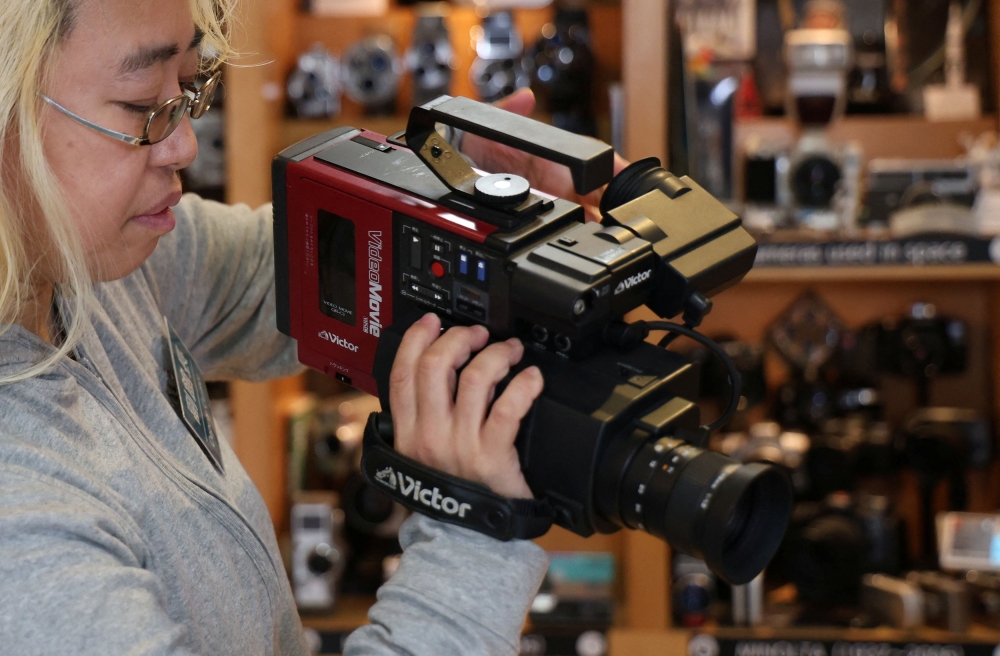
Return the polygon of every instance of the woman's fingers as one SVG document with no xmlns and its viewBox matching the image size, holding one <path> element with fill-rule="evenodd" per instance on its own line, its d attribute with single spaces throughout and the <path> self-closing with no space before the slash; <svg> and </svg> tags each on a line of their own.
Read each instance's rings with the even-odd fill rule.
<svg viewBox="0 0 1000 656">
<path fill-rule="evenodd" d="M 542 375 L 537 367 L 531 366 L 515 376 L 492 406 L 481 433 L 480 452 L 477 462 L 480 468 L 487 467 L 486 471 L 476 471 L 478 477 L 486 482 L 497 493 L 511 497 L 530 498 L 532 495 L 520 471 L 518 457 L 514 443 L 522 421 L 543 389 Z"/>
<path fill-rule="evenodd" d="M 416 364 L 415 386 L 417 417 L 415 429 L 422 436 L 414 446 L 414 456 L 425 463 L 447 471 L 451 469 L 457 461 L 452 415 L 455 392 L 456 370 L 466 363 L 473 352 L 482 348 L 488 339 L 488 331 L 482 326 L 463 327 L 452 327 L 431 345 L 419 358 Z"/>
<path fill-rule="evenodd" d="M 412 325 L 403 336 L 390 373 L 390 400 L 395 426 L 404 430 L 395 430 L 396 446 L 402 450 L 407 448 L 412 431 L 405 430 L 406 427 L 412 427 L 417 417 L 416 384 L 416 372 L 418 359 L 438 338 L 441 326 L 440 319 L 432 313 L 426 315 Z"/>
<path fill-rule="evenodd" d="M 484 425 L 484 445 L 488 442 L 495 446 L 502 446 L 508 443 L 512 444 L 522 420 L 543 389 L 542 375 L 537 367 L 533 366 L 524 370 L 514 377 L 500 396 L 494 403 Z"/>
<path fill-rule="evenodd" d="M 495 343 L 487 347 L 472 360 L 462 373 L 459 379 L 453 422 L 457 436 L 467 436 L 467 439 L 460 437 L 456 445 L 456 449 L 460 462 L 468 462 L 479 453 L 479 444 L 475 437 L 481 432 L 489 404 L 492 399 L 494 387 L 509 373 L 511 367 L 519 361 L 523 353 L 523 347 L 519 340 L 513 339 L 507 341 Z"/>
<path fill-rule="evenodd" d="M 534 366 L 516 375 L 493 403 L 496 386 L 523 356 L 523 346 L 516 338 L 486 347 L 489 332 L 481 326 L 452 328 L 441 336 L 439 318 L 429 314 L 413 325 L 404 335 L 390 377 L 390 401 L 396 433 L 396 447 L 399 452 L 434 468 L 485 484 L 503 496 L 530 498 L 532 494 L 523 476 L 514 443 L 521 421 L 542 389 L 541 375 Z M 468 362 L 460 378 L 455 372 Z"/>
</svg>

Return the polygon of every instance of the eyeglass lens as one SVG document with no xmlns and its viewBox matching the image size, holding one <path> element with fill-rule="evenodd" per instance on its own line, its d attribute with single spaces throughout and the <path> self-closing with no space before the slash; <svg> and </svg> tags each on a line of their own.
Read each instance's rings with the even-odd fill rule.
<svg viewBox="0 0 1000 656">
<path fill-rule="evenodd" d="M 147 137 L 150 143 L 154 144 L 165 139 L 174 131 L 181 121 L 190 102 L 189 97 L 183 96 L 175 99 L 160 108 L 151 116 L 148 124 Z"/>
<path fill-rule="evenodd" d="M 177 127 L 183 119 L 184 113 L 190 105 L 192 119 L 200 118 L 210 107 L 217 87 L 220 76 L 216 75 L 207 81 L 201 88 L 193 101 L 186 95 L 178 97 L 169 103 L 158 109 L 151 117 L 148 124 L 147 138 L 150 144 L 154 144 L 167 138 Z"/>
<path fill-rule="evenodd" d="M 207 80 L 202 86 L 192 104 L 191 114 L 194 119 L 200 118 L 210 107 L 213 101 L 221 76 L 217 74 Z"/>
</svg>

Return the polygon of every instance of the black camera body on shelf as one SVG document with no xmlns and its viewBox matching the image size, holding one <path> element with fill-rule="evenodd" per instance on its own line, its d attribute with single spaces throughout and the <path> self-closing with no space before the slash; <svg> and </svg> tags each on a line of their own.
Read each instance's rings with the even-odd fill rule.
<svg viewBox="0 0 1000 656">
<path fill-rule="evenodd" d="M 346 127 L 319 135 L 281 153 L 274 162 L 275 261 L 279 329 L 298 340 L 300 361 L 381 398 L 384 412 L 369 421 L 362 467 L 369 482 L 407 507 L 503 539 L 541 535 L 553 521 L 581 535 L 631 528 L 646 530 L 707 561 L 724 578 L 738 584 L 757 575 L 777 548 L 790 510 L 791 492 L 783 475 L 767 464 L 744 465 L 684 441 L 704 436 L 698 426 L 697 370 L 683 357 L 643 342 L 650 326 L 623 323 L 624 314 L 644 304 L 660 316 L 683 315 L 688 326 L 696 326 L 711 307 L 708 297 L 737 283 L 752 266 L 757 245 L 729 210 L 690 179 L 672 176 L 654 159 L 638 161 L 612 180 L 613 154 L 609 146 L 468 99 L 443 97 L 412 110 L 404 140 Z M 483 324 L 497 340 L 517 335 L 527 347 L 518 369 L 537 364 L 547 385 L 523 423 L 517 442 L 522 467 L 535 501 L 501 499 L 482 487 L 433 470 L 393 452 L 388 387 L 390 369 L 404 331 L 428 310 L 440 314 L 445 325 Z M 434 129 L 440 122 L 569 166 L 577 193 L 584 194 L 610 182 L 602 201 L 602 223 L 585 223 L 582 206 L 529 189 L 527 181 L 513 174 L 481 175 Z"/>
</svg>

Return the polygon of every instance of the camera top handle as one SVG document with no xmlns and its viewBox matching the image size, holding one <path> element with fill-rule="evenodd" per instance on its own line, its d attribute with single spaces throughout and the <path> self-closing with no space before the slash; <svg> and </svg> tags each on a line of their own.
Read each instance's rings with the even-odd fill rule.
<svg viewBox="0 0 1000 656">
<path fill-rule="evenodd" d="M 435 129 L 438 122 L 567 166 L 570 170 L 575 190 L 581 195 L 593 191 L 610 182 L 613 176 L 614 153 L 610 146 L 593 138 L 576 135 L 493 106 L 462 97 L 451 97 L 445 95 L 411 110 L 406 131 L 406 143 L 446 186 L 463 195 L 493 204 L 476 190 L 476 183 L 483 179 Z M 522 198 L 528 197 L 526 187 Z"/>
</svg>

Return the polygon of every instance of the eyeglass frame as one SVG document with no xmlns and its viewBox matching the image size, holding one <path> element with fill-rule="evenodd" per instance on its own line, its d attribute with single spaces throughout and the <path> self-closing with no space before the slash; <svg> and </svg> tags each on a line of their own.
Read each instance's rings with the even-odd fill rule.
<svg viewBox="0 0 1000 656">
<path fill-rule="evenodd" d="M 156 141 L 149 140 L 149 130 L 153 121 L 159 113 L 169 108 L 171 104 L 180 101 L 188 104 L 179 111 L 182 119 L 184 112 L 189 112 L 192 120 L 200 118 L 210 108 L 217 89 L 223 71 L 217 71 L 199 89 L 190 84 L 182 85 L 182 93 L 159 104 L 148 111 L 146 115 L 145 128 L 141 137 L 136 137 L 100 126 L 74 113 L 46 95 L 39 93 L 41 98 L 67 116 L 75 121 L 100 133 L 134 146 L 147 146 L 164 141 L 179 127 L 180 121 L 161 138 Z M 202 99 L 207 89 L 209 94 L 201 105 L 198 104 Z"/>
</svg>

